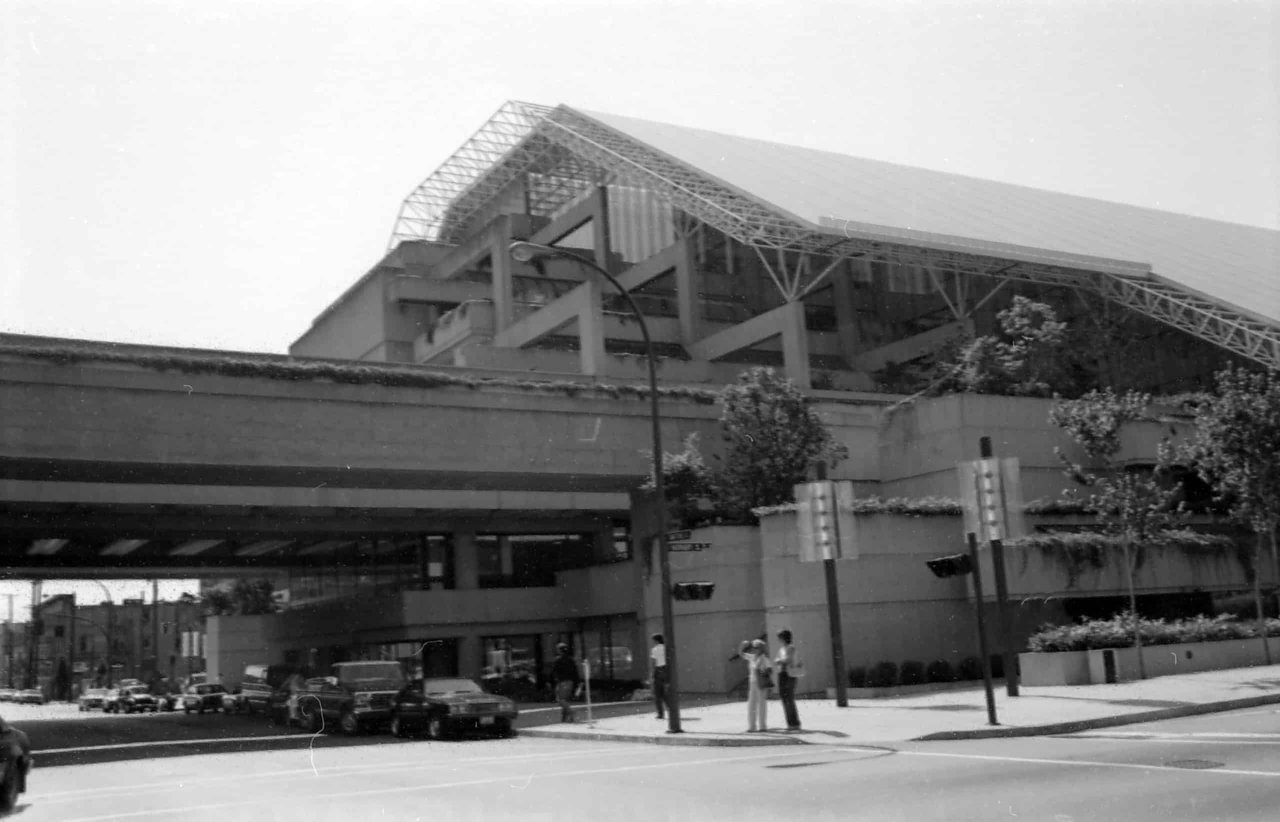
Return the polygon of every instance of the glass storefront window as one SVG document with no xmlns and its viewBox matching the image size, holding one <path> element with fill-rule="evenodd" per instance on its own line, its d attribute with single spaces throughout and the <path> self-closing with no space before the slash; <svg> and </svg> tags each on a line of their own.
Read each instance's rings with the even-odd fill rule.
<svg viewBox="0 0 1280 822">
<path fill-rule="evenodd" d="M 481 684 L 488 692 L 526 698 L 536 693 L 541 686 L 544 667 L 539 634 L 487 637 L 483 638 L 483 652 Z"/>
<path fill-rule="evenodd" d="M 594 535 L 589 533 L 571 534 L 477 534 L 475 540 L 480 588 L 555 587 L 557 571 L 588 566 L 597 562 Z"/>
</svg>

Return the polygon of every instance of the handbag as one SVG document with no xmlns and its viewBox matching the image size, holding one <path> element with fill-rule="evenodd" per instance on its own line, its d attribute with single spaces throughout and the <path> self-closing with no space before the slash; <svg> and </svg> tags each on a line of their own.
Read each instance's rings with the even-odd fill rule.
<svg viewBox="0 0 1280 822">
<path fill-rule="evenodd" d="M 756 673 L 758 686 L 763 689 L 770 689 L 775 687 L 773 676 L 772 668 L 768 667 L 760 668 Z"/>
</svg>

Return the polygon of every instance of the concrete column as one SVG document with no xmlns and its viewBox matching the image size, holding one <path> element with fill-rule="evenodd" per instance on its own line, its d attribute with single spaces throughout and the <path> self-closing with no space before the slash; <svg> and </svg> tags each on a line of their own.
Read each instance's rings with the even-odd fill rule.
<svg viewBox="0 0 1280 822">
<path fill-rule="evenodd" d="M 481 639 L 473 633 L 457 637 L 457 644 L 459 676 L 467 678 L 479 679 L 482 672 L 483 662 L 483 651 Z"/>
<path fill-rule="evenodd" d="M 703 277 L 697 265 L 695 249 L 687 238 L 678 241 L 677 262 L 675 269 L 676 294 L 681 338 L 682 343 L 688 344 L 700 340 L 704 333 L 704 323 L 698 294 L 703 291 Z"/>
<path fill-rule="evenodd" d="M 832 282 L 834 303 L 837 325 L 837 338 L 840 353 L 850 365 L 858 349 L 860 338 L 857 326 L 856 293 L 852 283 L 853 267 L 860 263 L 857 261 L 845 261 L 830 275 Z"/>
<path fill-rule="evenodd" d="M 585 295 L 585 301 L 579 312 L 577 321 L 580 351 L 580 370 L 583 375 L 597 375 L 603 372 L 605 360 L 605 332 L 602 300 L 603 288 L 611 286 L 601 282 L 599 275 L 594 275 L 581 286 Z"/>
<path fill-rule="evenodd" d="M 503 220 L 495 226 L 490 247 L 495 334 L 509 327 L 514 319 L 513 298 L 513 274 L 514 262 L 511 258 L 508 249 L 511 239 L 508 222 Z"/>
<path fill-rule="evenodd" d="M 459 590 L 474 590 L 478 588 L 478 558 L 474 539 L 475 535 L 472 531 L 454 532 L 453 538 L 455 557 L 455 587 Z"/>
<path fill-rule="evenodd" d="M 798 387 L 808 389 L 811 385 L 811 378 L 809 360 L 809 342 L 805 322 L 804 302 L 800 301 L 788 303 L 782 307 L 780 321 L 780 333 L 783 352 L 785 374 Z"/>
<path fill-rule="evenodd" d="M 510 538 L 505 535 L 499 537 L 500 570 L 502 575 L 509 577 L 514 573 L 514 565 L 512 548 Z"/>
</svg>

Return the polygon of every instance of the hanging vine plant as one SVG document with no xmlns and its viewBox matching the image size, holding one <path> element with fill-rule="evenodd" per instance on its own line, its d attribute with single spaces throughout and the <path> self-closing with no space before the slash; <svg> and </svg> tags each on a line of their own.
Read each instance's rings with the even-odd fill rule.
<svg viewBox="0 0 1280 822">
<path fill-rule="evenodd" d="M 1123 548 L 1121 535 L 1093 532 L 1055 532 L 1030 535 L 1011 542 L 1008 547 L 1026 552 L 1038 551 L 1045 560 L 1058 563 L 1067 574 L 1067 589 L 1073 589 L 1084 574 L 1092 570 L 1103 570 L 1114 560 L 1122 563 Z M 1155 550 L 1165 551 L 1172 550 L 1180 551 L 1191 561 L 1208 556 L 1230 557 L 1234 559 L 1250 579 L 1252 572 L 1251 555 L 1248 550 L 1243 550 L 1237 540 L 1225 535 L 1200 533 L 1188 530 L 1168 531 L 1156 538 L 1134 545 L 1134 571 L 1140 569 L 1148 552 Z"/>
</svg>

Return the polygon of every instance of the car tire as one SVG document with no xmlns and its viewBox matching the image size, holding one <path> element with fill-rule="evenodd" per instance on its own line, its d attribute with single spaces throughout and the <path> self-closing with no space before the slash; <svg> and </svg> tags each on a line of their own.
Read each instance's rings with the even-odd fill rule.
<svg viewBox="0 0 1280 822">
<path fill-rule="evenodd" d="M 339 723 L 339 727 L 343 734 L 347 736 L 358 736 L 361 730 L 359 720 L 351 709 L 345 709 L 340 713 Z"/>
<path fill-rule="evenodd" d="M 192 711 L 191 707 L 185 706 L 183 707 L 184 714 L 190 715 Z"/>
<path fill-rule="evenodd" d="M 501 738 L 510 738 L 514 736 L 515 732 L 511 720 L 503 719 L 498 719 L 496 722 L 496 735 Z"/>
<path fill-rule="evenodd" d="M 311 734 L 320 734 L 324 729 L 325 724 L 322 709 L 316 708 L 311 711 L 307 716 L 308 722 L 307 726 Z"/>
<path fill-rule="evenodd" d="M 20 774 L 23 768 L 23 764 L 20 759 L 10 767 L 3 783 L 0 783 L 0 813 L 9 814 L 15 809 L 22 787 Z"/>
<path fill-rule="evenodd" d="M 408 736 L 407 729 L 398 714 L 393 714 L 390 721 L 390 732 L 393 737 L 400 738 L 404 738 Z"/>
<path fill-rule="evenodd" d="M 436 740 L 440 740 L 445 738 L 447 734 L 445 723 L 439 716 L 433 716 L 428 719 L 427 728 L 427 735 L 429 739 Z"/>
</svg>

